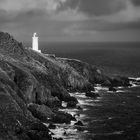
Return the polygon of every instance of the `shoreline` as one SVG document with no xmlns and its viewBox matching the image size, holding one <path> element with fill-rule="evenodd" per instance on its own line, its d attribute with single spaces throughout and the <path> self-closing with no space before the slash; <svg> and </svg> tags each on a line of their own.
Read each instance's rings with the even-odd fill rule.
<svg viewBox="0 0 140 140">
<path fill-rule="evenodd" d="M 78 102 L 78 107 L 79 105 L 82 109 L 83 110 L 79 110 L 76 108 L 67 108 L 65 103 L 62 104 L 64 104 L 64 108 L 63 109 L 59 109 L 59 111 L 62 111 L 72 115 L 72 116 L 76 117 L 76 121 L 71 121 L 70 125 L 64 124 L 53 124 L 56 125 L 56 129 L 50 129 L 50 131 L 54 134 L 54 138 L 61 138 L 65 140 L 70 139 L 74 139 L 76 140 L 77 132 L 79 136 L 80 135 L 84 134 L 85 136 L 86 134 L 91 135 L 88 130 L 87 124 L 84 121 L 88 116 L 80 113 L 89 109 L 85 107 L 87 106 L 91 106 L 91 107 L 95 106 L 99 106 L 98 103 L 96 105 L 91 102 L 98 102 L 103 99 L 102 98 L 101 91 L 105 92 L 107 92 L 102 94 L 110 93 L 114 93 L 108 90 L 110 89 L 106 87 L 102 87 L 99 85 L 95 86 L 95 92 L 100 94 L 101 96 L 96 98 L 87 97 L 85 94 L 87 93 L 70 93 L 70 95 L 76 98 L 77 98 Z M 138 87 L 140 87 L 140 85 L 136 85 L 134 84 L 130 87 L 117 87 L 117 90 L 114 94 L 126 92 L 127 90 L 132 89 Z M 101 134 L 103 133 L 97 134 L 100 135 L 104 136 L 115 135 L 121 135 L 125 132 L 123 131 L 115 131 L 111 133 Z M 78 121 L 79 121 L 83 123 L 83 126 L 76 126 L 73 124 L 77 122 Z M 81 132 L 77 128 L 77 127 L 81 129 L 82 129 L 82 134 L 80 134 Z M 139 80 L 139 78 L 133 78 L 133 80 Z M 110 117 L 108 119 L 110 120 L 114 118 Z M 94 120 L 97 121 L 99 120 Z M 97 135 L 96 133 L 95 135 Z"/>
</svg>

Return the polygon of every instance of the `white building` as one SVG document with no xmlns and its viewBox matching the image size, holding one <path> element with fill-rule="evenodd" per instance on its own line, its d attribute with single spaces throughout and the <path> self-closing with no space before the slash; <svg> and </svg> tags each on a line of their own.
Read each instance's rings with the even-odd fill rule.
<svg viewBox="0 0 140 140">
<path fill-rule="evenodd" d="M 39 45 L 38 40 L 37 33 L 34 33 L 32 39 L 32 49 L 36 51 L 41 53 L 41 50 L 37 49 L 39 48 Z"/>
</svg>

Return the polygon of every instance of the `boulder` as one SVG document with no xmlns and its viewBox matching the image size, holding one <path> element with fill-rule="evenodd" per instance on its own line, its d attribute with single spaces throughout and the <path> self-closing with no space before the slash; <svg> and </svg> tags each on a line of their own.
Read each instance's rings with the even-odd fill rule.
<svg viewBox="0 0 140 140">
<path fill-rule="evenodd" d="M 95 91 L 94 85 L 93 85 L 90 83 L 86 85 L 82 88 L 83 89 L 79 91 L 81 92 L 86 92 Z"/>
<path fill-rule="evenodd" d="M 101 85 L 104 87 L 108 87 L 111 86 L 111 81 L 109 80 L 105 80 Z"/>
<path fill-rule="evenodd" d="M 67 107 L 70 108 L 75 108 L 78 102 L 78 101 L 75 97 L 71 96 L 70 96 L 68 101 L 67 102 Z"/>
<path fill-rule="evenodd" d="M 58 98 L 59 97 L 49 97 L 51 98 L 47 99 L 46 103 L 44 104 L 51 108 L 56 108 L 61 107 L 62 103 Z"/>
<path fill-rule="evenodd" d="M 53 138 L 53 140 L 64 140 L 61 138 Z"/>
<path fill-rule="evenodd" d="M 138 85 L 140 85 L 140 80 L 136 80 L 135 84 Z"/>
<path fill-rule="evenodd" d="M 43 124 L 39 122 L 35 122 L 37 123 L 32 123 L 27 129 L 26 131 L 25 131 L 28 136 L 31 140 L 47 140 L 45 139 L 49 140 L 52 140 L 52 138 L 50 134 L 50 132 L 47 127 Z"/>
<path fill-rule="evenodd" d="M 69 101 L 68 103 L 67 101 L 67 108 L 76 108 L 77 102 L 73 101 Z"/>
<path fill-rule="evenodd" d="M 47 131 L 45 130 L 49 131 L 45 125 L 39 122 L 33 122 L 35 123 L 31 123 L 31 125 L 29 127 L 30 130 L 45 131 Z"/>
<path fill-rule="evenodd" d="M 117 87 L 122 86 L 126 87 L 130 86 L 130 81 L 128 77 L 116 76 L 111 79 L 111 84 L 113 87 Z"/>
<path fill-rule="evenodd" d="M 79 105 L 78 105 L 75 107 L 79 110 L 83 110 L 83 108 Z"/>
<path fill-rule="evenodd" d="M 74 125 L 79 126 L 84 126 L 82 122 L 81 121 L 77 121 Z"/>
<path fill-rule="evenodd" d="M 50 129 L 56 129 L 56 125 L 55 125 L 51 123 L 50 123 L 48 127 Z"/>
<path fill-rule="evenodd" d="M 80 114 L 74 114 L 74 117 L 80 117 Z"/>
<path fill-rule="evenodd" d="M 75 122 L 75 118 L 70 114 L 60 111 L 54 111 L 55 115 L 54 117 L 53 115 L 52 121 L 55 123 L 59 123 L 59 124 L 63 123 L 70 124 L 71 120 L 74 120 Z"/>
<path fill-rule="evenodd" d="M 30 140 L 47 140 L 45 139 L 49 140 L 52 140 L 52 138 L 50 134 L 47 133 L 49 132 L 44 131 L 30 130 L 27 132 L 28 137 L 29 135 Z"/>
<path fill-rule="evenodd" d="M 117 89 L 113 87 L 109 87 L 109 91 L 116 92 L 117 90 Z"/>
<path fill-rule="evenodd" d="M 90 91 L 91 92 L 86 92 L 85 96 L 86 95 L 87 97 L 96 98 L 101 96 L 97 93 Z"/>
<path fill-rule="evenodd" d="M 48 118 L 51 118 L 55 115 L 50 108 L 45 105 L 40 105 L 32 103 L 28 105 L 28 109 L 30 110 L 34 117 L 35 117 L 41 120 L 42 121 L 46 121 L 44 122 L 48 121 Z"/>
<path fill-rule="evenodd" d="M 67 134 L 67 132 L 65 130 L 63 134 L 65 137 Z"/>
</svg>

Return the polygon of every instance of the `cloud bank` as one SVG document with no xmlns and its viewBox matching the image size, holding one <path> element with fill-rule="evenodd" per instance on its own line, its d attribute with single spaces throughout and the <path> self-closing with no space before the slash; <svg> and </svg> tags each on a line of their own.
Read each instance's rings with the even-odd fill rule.
<svg viewBox="0 0 140 140">
<path fill-rule="evenodd" d="M 108 35 L 113 33 L 118 37 L 116 32 L 119 32 L 123 34 L 129 30 L 131 30 L 137 37 L 139 33 L 138 31 L 134 32 L 134 30 L 140 30 L 140 0 L 27 0 L 29 1 L 21 0 L 0 0 L 0 29 L 10 32 L 16 36 L 22 36 L 22 39 L 27 40 L 35 30 L 44 37 L 44 41 L 46 37 L 49 40 L 59 40 L 59 38 L 62 40 L 71 40 L 78 35 L 77 40 L 84 38 L 88 40 L 93 36 L 97 34 L 103 34 L 105 31 Z M 111 41 L 111 36 L 110 39 Z"/>
</svg>

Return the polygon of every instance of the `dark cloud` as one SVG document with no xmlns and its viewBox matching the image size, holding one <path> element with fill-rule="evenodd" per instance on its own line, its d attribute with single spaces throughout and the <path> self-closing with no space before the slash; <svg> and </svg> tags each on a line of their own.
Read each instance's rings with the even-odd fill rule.
<svg viewBox="0 0 140 140">
<path fill-rule="evenodd" d="M 99 16 L 100 15 L 106 15 L 111 14 L 120 10 L 125 6 L 123 4 L 119 2 L 117 3 L 116 0 L 81 0 L 80 5 L 80 10 L 86 12 L 87 14 Z M 115 2 L 116 4 L 114 4 Z"/>
<path fill-rule="evenodd" d="M 130 30 L 135 29 L 140 29 L 140 22 L 135 22 L 121 23 L 117 24 L 119 23 L 113 23 L 101 21 L 96 21 L 92 22 L 90 21 L 87 21 L 80 23 L 70 27 L 69 30 L 70 32 L 75 31 L 73 32 L 84 31 L 82 32 L 87 31 L 97 31 L 95 32 L 102 31 L 100 32 L 111 31 L 127 30 L 132 29 Z"/>
<path fill-rule="evenodd" d="M 62 41 L 66 36 L 69 40 L 69 34 L 73 35 L 75 40 L 75 35 L 80 32 L 79 37 L 78 38 L 82 37 L 80 34 L 86 33 L 85 39 L 91 36 L 87 33 L 96 32 L 112 32 L 128 30 L 133 30 L 140 29 L 140 0 L 39 0 L 41 1 L 35 0 L 27 0 L 29 1 L 21 0 L 0 0 L 0 28 L 5 31 L 10 32 L 21 39 L 28 40 L 35 31 L 42 35 L 44 40 L 46 38 L 49 40 L 59 40 L 60 37 Z"/>
<path fill-rule="evenodd" d="M 136 6 L 140 6 L 140 0 L 132 0 L 132 3 Z"/>
<path fill-rule="evenodd" d="M 62 3 L 60 9 L 63 10 L 61 9 L 73 8 L 71 9 L 78 7 L 79 9 L 79 11 L 81 11 L 89 15 L 96 15 L 94 16 L 106 15 L 114 13 L 119 11 L 125 8 L 125 1 L 128 1 L 126 0 L 68 0 L 64 3 Z"/>
<path fill-rule="evenodd" d="M 66 10 L 70 8 L 71 9 L 75 9 L 78 5 L 79 7 L 80 1 L 81 0 L 66 0 L 65 2 L 61 2 L 60 5 L 61 5 L 58 9 L 58 11 Z"/>
</svg>

